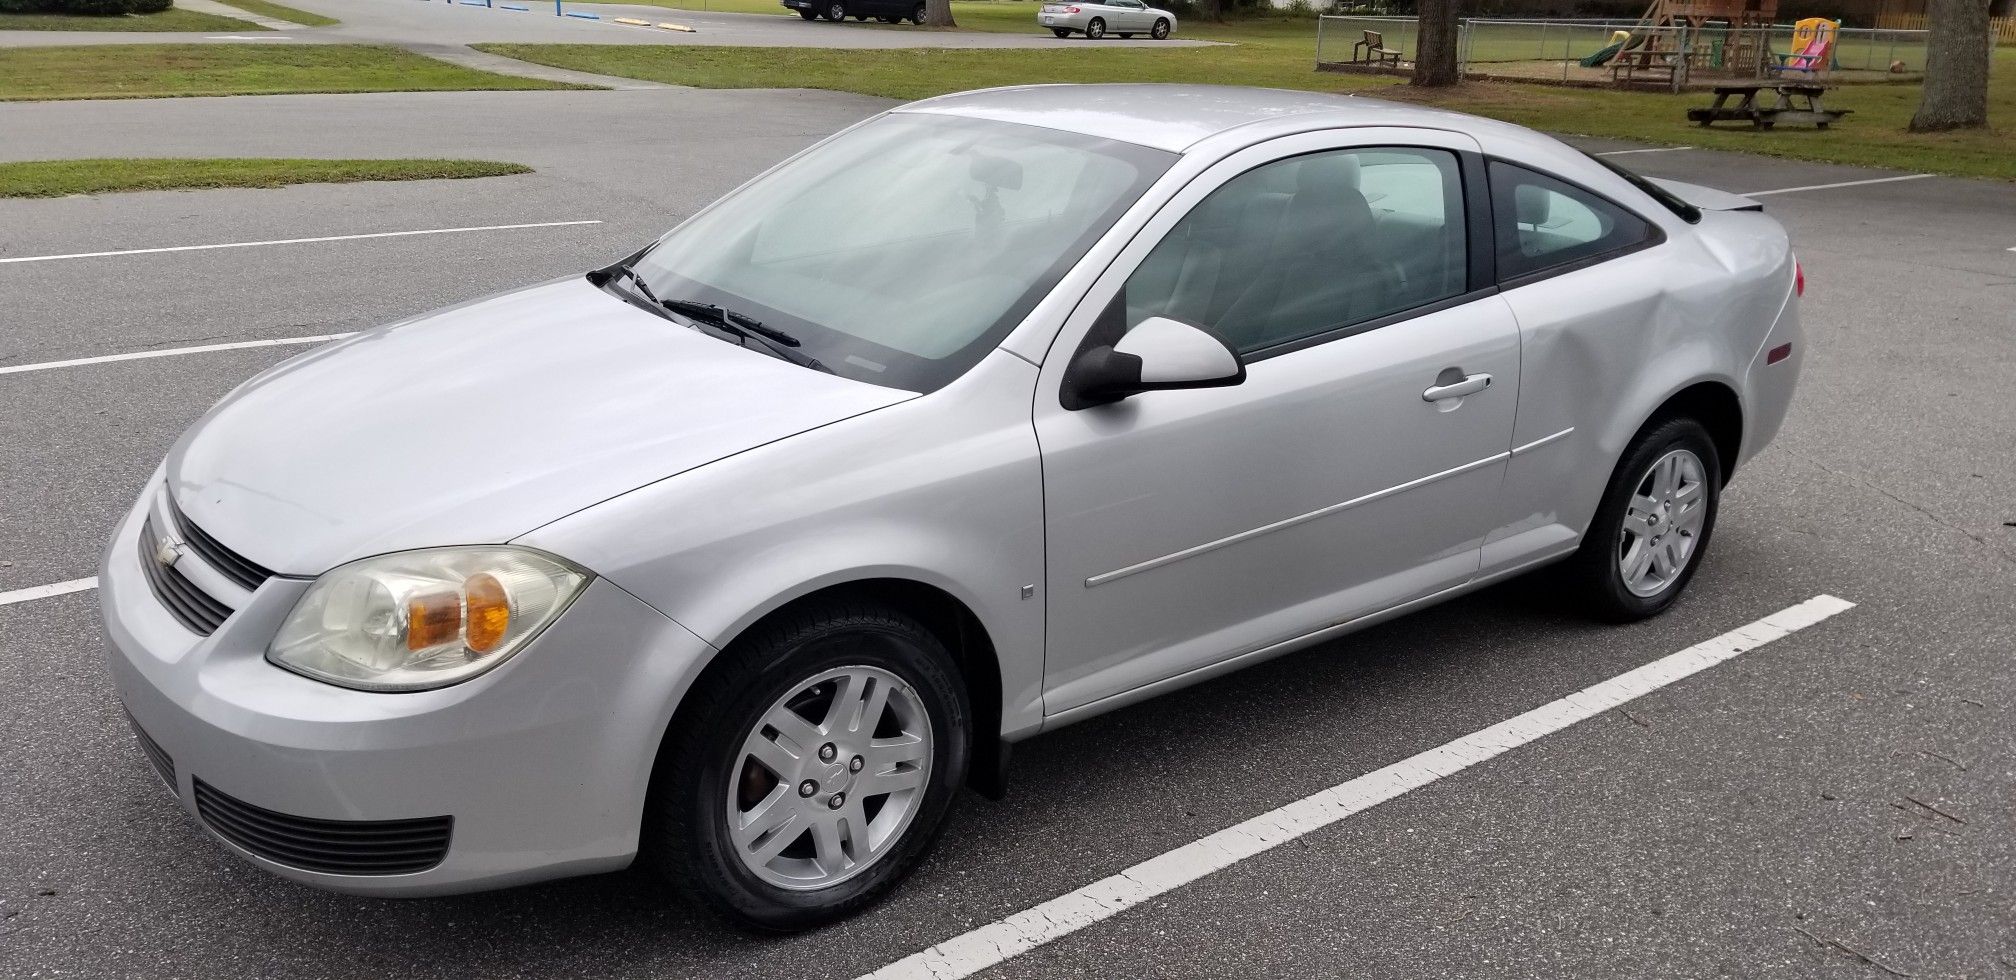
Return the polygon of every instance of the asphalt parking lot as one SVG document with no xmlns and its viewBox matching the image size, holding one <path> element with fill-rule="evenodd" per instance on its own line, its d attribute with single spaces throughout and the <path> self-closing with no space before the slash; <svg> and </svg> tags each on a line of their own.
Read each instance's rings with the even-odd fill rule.
<svg viewBox="0 0 2016 980">
<path fill-rule="evenodd" d="M 1808 276 L 1806 376 L 1784 433 L 1730 485 L 1711 553 L 1685 598 L 1664 618 L 1619 629 L 1576 620 L 1531 583 L 1514 583 L 1019 745 L 1005 802 L 963 797 L 936 852 L 886 904 L 808 936 L 754 937 L 727 929 L 631 872 L 460 898 L 392 902 L 325 894 L 274 879 L 228 856 L 164 796 L 108 691 L 89 587 L 103 537 L 180 430 L 234 385 L 302 345 L 178 352 L 183 348 L 338 334 L 616 258 L 769 163 L 883 104 L 836 93 L 661 91 L 347 95 L 0 106 L 0 158 L 183 154 L 472 156 L 526 162 L 537 174 L 474 181 L 137 194 L 0 203 L 0 746 L 0 977 L 858 977 L 1231 827 L 1825 595 L 1855 607 L 1080 928 L 981 973 L 993 977 L 2016 977 L 2016 413 L 2004 389 L 2016 369 L 2016 187 L 1678 149 L 1616 157 L 1643 172 L 1754 194 L 1792 231 Z"/>
</svg>

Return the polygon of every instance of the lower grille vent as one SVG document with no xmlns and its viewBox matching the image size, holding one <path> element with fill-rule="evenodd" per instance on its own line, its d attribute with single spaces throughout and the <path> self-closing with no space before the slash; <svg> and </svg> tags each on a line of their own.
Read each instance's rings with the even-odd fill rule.
<svg viewBox="0 0 2016 980">
<path fill-rule="evenodd" d="M 448 850 L 452 829 L 452 816 L 382 821 L 342 821 L 291 816 L 248 804 L 221 792 L 198 779 L 193 784 L 198 813 L 209 828 L 242 849 L 276 863 L 309 871 L 346 875 L 388 875 L 421 872 L 439 864 Z"/>
</svg>

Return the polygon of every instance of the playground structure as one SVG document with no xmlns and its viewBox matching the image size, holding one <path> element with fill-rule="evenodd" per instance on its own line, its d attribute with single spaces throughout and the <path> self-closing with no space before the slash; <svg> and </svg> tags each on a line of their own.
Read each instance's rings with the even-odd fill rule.
<svg viewBox="0 0 2016 980">
<path fill-rule="evenodd" d="M 1702 70 L 1735 76 L 1751 73 L 1761 67 L 1770 54 L 1769 29 L 1776 19 L 1778 0 L 1654 0 L 1641 18 L 1646 42 L 1640 49 L 1648 61 L 1664 55 L 1688 74 Z"/>
</svg>

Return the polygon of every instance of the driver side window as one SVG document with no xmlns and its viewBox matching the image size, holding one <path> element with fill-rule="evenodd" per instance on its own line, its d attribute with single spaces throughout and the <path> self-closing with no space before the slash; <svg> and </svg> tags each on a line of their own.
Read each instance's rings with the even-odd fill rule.
<svg viewBox="0 0 2016 980">
<path fill-rule="evenodd" d="M 1267 164 L 1238 176 L 1211 193 L 1169 232 L 1127 281 L 1124 292 L 1127 330 L 1151 316 L 1168 317 L 1216 332 L 1244 356 L 1465 293 L 1467 260 L 1460 174 L 1454 153 L 1418 147 L 1317 152 Z"/>
</svg>

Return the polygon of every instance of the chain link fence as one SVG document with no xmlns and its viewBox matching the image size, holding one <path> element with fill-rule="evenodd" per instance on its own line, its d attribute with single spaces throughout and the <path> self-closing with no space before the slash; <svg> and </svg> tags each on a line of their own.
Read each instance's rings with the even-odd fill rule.
<svg viewBox="0 0 2016 980">
<path fill-rule="evenodd" d="M 1900 75 L 1915 77 L 1924 71 L 1927 31 L 1842 28 L 1827 63 L 1808 71 L 1777 71 L 1794 52 L 1792 24 L 1742 29 L 1723 26 L 1652 28 L 1624 19 L 1538 20 L 1467 18 L 1459 21 L 1458 60 L 1464 76 L 1583 84 L 1656 83 L 1678 89 L 1738 80 L 1778 77 L 1835 81 L 1875 80 Z M 1384 67 L 1405 72 L 1412 69 L 1419 33 L 1415 17 L 1327 14 L 1318 20 L 1317 67 L 1332 68 L 1379 63 L 1365 54 L 1375 36 L 1384 52 L 1398 52 Z M 1601 57 L 1620 31 L 1630 34 L 1628 46 L 1606 59 Z"/>
</svg>

